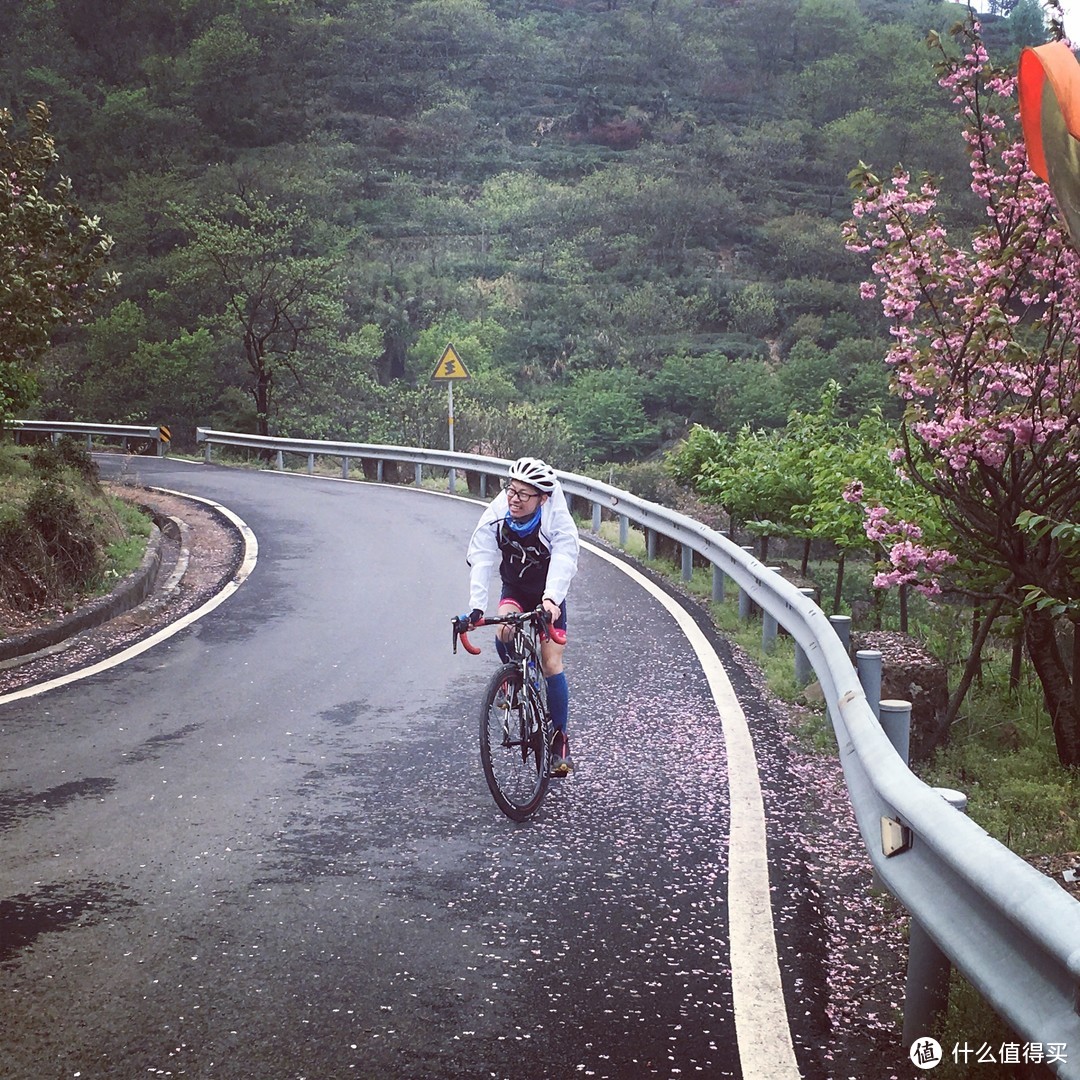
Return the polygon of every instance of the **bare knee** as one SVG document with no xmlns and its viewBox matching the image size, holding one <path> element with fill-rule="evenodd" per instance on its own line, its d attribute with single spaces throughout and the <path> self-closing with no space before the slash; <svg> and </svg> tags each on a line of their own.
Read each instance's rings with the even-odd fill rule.
<svg viewBox="0 0 1080 1080">
<path fill-rule="evenodd" d="M 544 675 L 548 678 L 562 673 L 564 669 L 563 662 L 563 654 L 565 646 L 557 644 L 551 641 L 546 641 L 541 648 L 541 659 Z"/>
</svg>

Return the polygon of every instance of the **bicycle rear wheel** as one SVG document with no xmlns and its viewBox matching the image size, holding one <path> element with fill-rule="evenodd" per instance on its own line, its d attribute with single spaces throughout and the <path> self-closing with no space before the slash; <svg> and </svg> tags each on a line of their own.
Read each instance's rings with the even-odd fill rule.
<svg viewBox="0 0 1080 1080">
<path fill-rule="evenodd" d="M 480 718 L 480 751 L 483 770 L 490 790 L 499 808 L 514 821 L 524 821 L 536 811 L 543 799 L 549 784 L 549 740 L 545 738 L 543 718 L 534 696 L 527 693 L 519 666 L 508 663 L 498 668 L 491 678 L 484 695 Z"/>
</svg>

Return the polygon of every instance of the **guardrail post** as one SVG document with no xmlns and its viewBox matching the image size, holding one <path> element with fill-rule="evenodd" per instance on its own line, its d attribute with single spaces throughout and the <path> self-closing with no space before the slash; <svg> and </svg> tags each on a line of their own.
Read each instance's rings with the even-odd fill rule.
<svg viewBox="0 0 1080 1080">
<path fill-rule="evenodd" d="M 376 478 L 378 483 L 382 483 L 384 478 L 384 462 L 381 458 L 376 461 Z"/>
<path fill-rule="evenodd" d="M 844 646 L 846 652 L 850 657 L 851 641 L 851 626 L 852 620 L 850 616 L 842 615 L 833 615 L 828 618 L 830 622 Z"/>
<path fill-rule="evenodd" d="M 646 530 L 646 540 L 647 556 L 649 560 L 655 560 L 656 556 L 657 538 L 657 531 L 648 527 Z"/>
<path fill-rule="evenodd" d="M 801 687 L 810 682 L 813 670 L 806 652 L 796 640 L 795 649 L 794 669 L 796 685 Z M 800 588 L 800 593 L 812 600 L 816 591 L 811 587 Z"/>
<path fill-rule="evenodd" d="M 415 465 L 415 470 L 414 474 L 415 478 L 415 485 L 418 487 L 422 486 L 422 464 L 418 462 Z"/>
<path fill-rule="evenodd" d="M 602 511 L 600 503 L 594 501 L 592 509 L 592 533 L 599 534 L 601 525 Z"/>
<path fill-rule="evenodd" d="M 917 920 L 913 918 L 909 920 L 909 949 L 906 979 L 902 1045 L 908 1047 L 918 1039 L 933 1034 L 938 1019 L 947 1007 L 949 980 L 951 965 L 937 945 Z"/>
<path fill-rule="evenodd" d="M 283 471 L 284 467 L 283 460 L 283 451 L 277 450 L 275 458 L 275 468 L 279 471 Z"/>
<path fill-rule="evenodd" d="M 349 479 L 349 457 L 343 454 L 342 458 L 341 475 L 342 479 L 347 480 Z"/>
<path fill-rule="evenodd" d="M 486 500 L 487 494 L 487 483 L 488 477 L 486 473 L 481 473 L 479 477 L 479 489 L 481 498 Z"/>
<path fill-rule="evenodd" d="M 212 459 L 212 445 L 209 440 L 205 442 L 204 457 L 204 461 L 206 464 L 210 464 Z"/>
<path fill-rule="evenodd" d="M 725 577 L 723 572 L 718 564 L 712 563 L 712 601 L 719 603 L 723 603 L 725 599 Z"/>
<path fill-rule="evenodd" d="M 739 618 L 744 621 L 748 621 L 752 616 L 753 606 L 749 592 L 740 585 L 738 600 L 739 614 Z M 743 545 L 741 550 L 749 555 L 753 556 L 753 550 L 751 546 Z"/>
<path fill-rule="evenodd" d="M 693 549 L 684 543 L 681 547 L 681 575 L 683 581 L 688 582 L 692 579 L 693 565 Z"/>
<path fill-rule="evenodd" d="M 902 1042 L 902 1046 L 910 1046 L 918 1039 L 933 1033 L 947 1008 L 951 962 L 919 922 L 912 917 L 909 927 L 909 950 L 906 980 Z M 936 792 L 960 812 L 966 812 L 967 796 L 953 789 L 935 788 Z"/>
<path fill-rule="evenodd" d="M 878 650 L 859 650 L 856 655 L 856 672 L 867 700 L 876 718 L 880 720 L 880 703 L 882 680 L 882 653 Z"/>
<path fill-rule="evenodd" d="M 307 472 L 310 476 L 314 471 L 314 461 L 315 457 L 314 453 L 309 453 L 307 457 Z"/>
<path fill-rule="evenodd" d="M 911 716 L 912 704 L 908 701 L 888 699 L 879 701 L 879 719 L 881 726 L 889 740 L 906 765 L 909 761 Z"/>
<path fill-rule="evenodd" d="M 449 493 L 454 494 L 456 493 L 456 471 L 452 466 L 448 471 L 448 487 Z"/>
<path fill-rule="evenodd" d="M 763 610 L 762 619 L 762 652 L 770 652 L 775 645 L 778 629 L 777 619 L 767 611 Z M 771 566 L 766 568 L 775 573 L 781 573 L 781 566 Z"/>
<path fill-rule="evenodd" d="M 628 517 L 624 514 L 619 514 L 619 547 L 625 549 L 628 543 L 629 522 Z"/>
</svg>

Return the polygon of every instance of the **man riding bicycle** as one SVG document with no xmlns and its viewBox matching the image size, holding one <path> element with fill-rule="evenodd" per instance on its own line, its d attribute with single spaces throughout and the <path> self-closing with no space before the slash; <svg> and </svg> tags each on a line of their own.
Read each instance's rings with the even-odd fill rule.
<svg viewBox="0 0 1080 1080">
<path fill-rule="evenodd" d="M 579 545 L 577 528 L 554 470 L 541 459 L 522 457 L 510 467 L 504 486 L 482 514 L 469 543 L 467 561 L 470 568 L 470 624 L 476 624 L 484 615 L 492 569 L 498 561 L 502 591 L 497 614 L 532 610 L 542 604 L 556 629 L 566 630 L 566 595 L 577 568 Z M 541 656 L 554 735 L 552 751 L 552 774 L 565 776 L 573 767 L 567 738 L 568 688 L 563 665 L 564 646 L 549 638 L 543 643 Z M 512 627 L 500 626 L 495 644 L 502 661 L 508 660 L 506 645 L 512 635 Z"/>
</svg>

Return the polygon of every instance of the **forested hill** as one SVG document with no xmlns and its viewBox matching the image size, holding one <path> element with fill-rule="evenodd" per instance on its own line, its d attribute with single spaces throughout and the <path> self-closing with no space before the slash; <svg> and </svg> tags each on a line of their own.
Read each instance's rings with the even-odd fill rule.
<svg viewBox="0 0 1080 1080">
<path fill-rule="evenodd" d="M 887 173 L 895 163 L 952 175 L 966 168 L 962 143 L 923 40 L 966 15 L 958 4 L 832 0 L 614 0 L 544 4 L 520 0 L 5 0 L 0 45 L 0 102 L 19 122 L 34 101 L 47 102 L 63 173 L 113 238 L 122 284 L 89 322 L 56 341 L 39 376 L 42 415 L 170 424 L 181 443 L 200 425 L 368 441 L 445 443 L 445 396 L 428 381 L 443 347 L 451 340 L 474 377 L 458 389 L 458 443 L 509 454 L 527 446 L 566 465 L 643 458 L 698 420 L 721 430 L 782 424 L 790 407 L 812 408 L 830 377 L 844 385 L 842 408 L 852 416 L 887 401 L 883 328 L 856 288 L 866 269 L 844 251 L 838 228 L 850 210 L 846 174 L 861 158 Z M 1000 63 L 1044 36 L 1036 0 L 1020 0 L 1009 17 L 983 20 L 986 41 Z"/>
</svg>

